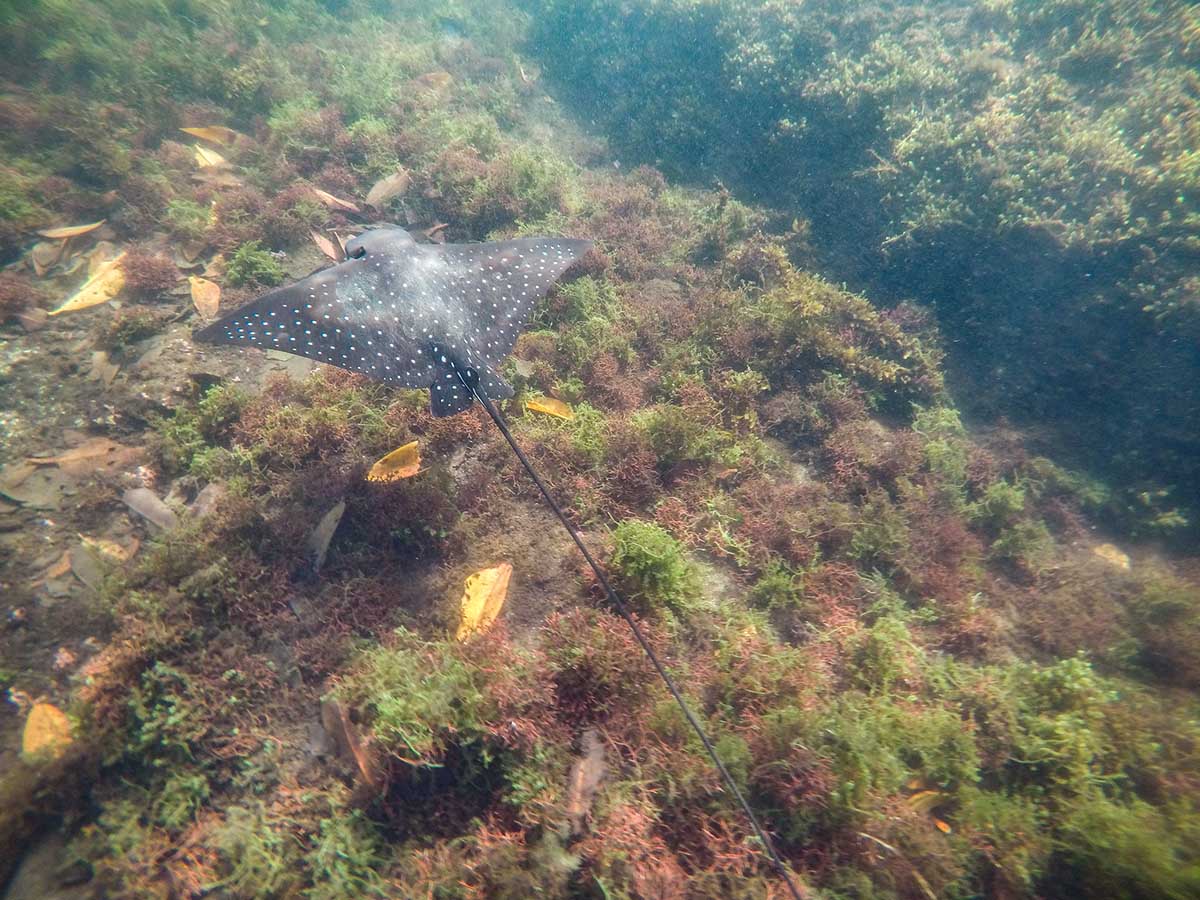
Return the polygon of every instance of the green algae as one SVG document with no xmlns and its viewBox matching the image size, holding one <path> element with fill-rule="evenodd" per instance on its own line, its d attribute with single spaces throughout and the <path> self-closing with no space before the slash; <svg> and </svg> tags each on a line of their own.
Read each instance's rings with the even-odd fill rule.
<svg viewBox="0 0 1200 900">
<path fill-rule="evenodd" d="M 249 241 L 238 247 L 229 261 L 225 277 L 233 286 L 243 286 L 249 284 L 263 286 L 273 286 L 279 284 L 284 278 L 284 271 L 278 261 L 257 241 Z"/>
<path fill-rule="evenodd" d="M 968 427 L 945 387 L 937 326 L 910 306 L 887 310 L 804 269 L 792 230 L 725 193 L 668 189 L 656 173 L 586 172 L 529 138 L 520 75 L 440 48 L 435 18 L 411 12 L 403 27 L 348 7 L 341 18 L 298 4 L 240 12 L 193 9 L 187 25 L 151 9 L 122 23 L 102 14 L 87 36 L 78 11 L 49 4 L 60 40 L 35 31 L 24 41 L 65 67 L 47 79 L 121 100 L 139 116 L 157 109 L 166 83 L 248 133 L 244 190 L 212 197 L 189 186 L 192 160 L 173 147 L 170 116 L 135 147 L 126 128 L 84 158 L 72 133 L 52 155 L 83 159 L 79 178 L 128 192 L 122 235 L 158 227 L 235 252 L 229 284 L 270 269 L 254 239 L 292 251 L 327 213 L 293 190 L 301 177 L 353 198 L 398 162 L 414 171 L 416 214 L 449 218 L 455 239 L 541 232 L 594 234 L 608 258 L 549 297 L 521 348 L 521 390 L 551 392 L 576 405 L 572 422 L 514 417 L 519 437 L 588 526 L 613 522 L 611 566 L 735 774 L 805 880 L 830 896 L 1133 896 L 1189 896 L 1195 878 L 1196 590 L 1188 579 L 1137 554 L 1131 574 L 1089 557 L 1087 530 L 1114 506 L 1114 489 Z M 160 475 L 232 488 L 209 518 L 148 543 L 132 570 L 104 585 L 114 637 L 78 691 L 87 736 L 106 756 L 75 814 L 99 884 L 115 895 L 155 896 L 169 889 L 246 896 L 643 896 L 649 884 L 696 896 L 761 896 L 772 881 L 697 743 L 618 619 L 592 602 L 566 557 L 519 566 L 502 631 L 462 646 L 446 638 L 444 618 L 462 584 L 438 572 L 471 570 L 507 530 L 532 530 L 502 448 L 477 416 L 433 421 L 421 396 L 330 373 L 276 382 L 253 400 L 222 384 L 157 422 L 153 449 Z M 824 90 L 841 101 L 960 89 L 896 41 L 872 43 L 873 68 L 846 64 Z M 389 777 L 372 793 L 346 759 L 307 762 L 302 735 L 328 680 Z M 636 121 L 631 139 L 693 149 L 706 139 L 707 92 L 725 89 L 717 68 L 656 104 L 691 103 L 655 135 Z M 602 728 L 607 774 L 577 836 L 561 814 L 581 728 Z M 939 182 L 911 195 L 882 172 L 919 211 L 910 239 L 981 217 Z M 341 496 L 348 504 L 329 565 L 315 585 L 301 577 L 304 539 L 319 514 Z M 428 467 L 414 482 L 376 490 L 360 478 L 370 460 L 417 436 Z M 195 29 L 243 48 L 237 65 L 207 57 L 182 37 L 175 58 L 152 39 L 140 64 L 128 58 L 130 33 L 159 36 Z M 1079 40 L 1060 77 L 1078 80 L 1111 57 L 1112 40 Z M 749 53 L 754 25 L 742 17 L 728 36 L 746 70 L 776 75 L 789 64 Z M 724 14 L 715 5 L 660 5 L 702 35 Z M 369 36 L 370 90 L 356 92 L 353 70 L 336 61 Z M 961 151 L 946 128 L 922 134 L 913 155 Z M 1147 489 L 1146 509 L 1169 519 L 1174 502 Z M 1001 77 L 995 62 L 965 61 L 977 79 Z M 811 126 L 780 120 L 778 148 Z M 477 36 L 478 10 L 446 15 Z M 273 53 L 303 37 L 321 53 Z M 811 52 L 811 28 L 796 24 L 797 53 Z M 988 15 L 1025 15 L 1026 8 L 991 2 Z M 40 202 L 23 174 L 17 202 Z M 765 23 L 795 19 L 773 4 Z M 408 82 L 445 65 L 450 77 Z M 1089 153 L 1106 135 L 1082 130 Z M 936 792 L 932 813 L 912 798 Z M 686 71 L 696 58 L 666 53 Z"/>
</svg>

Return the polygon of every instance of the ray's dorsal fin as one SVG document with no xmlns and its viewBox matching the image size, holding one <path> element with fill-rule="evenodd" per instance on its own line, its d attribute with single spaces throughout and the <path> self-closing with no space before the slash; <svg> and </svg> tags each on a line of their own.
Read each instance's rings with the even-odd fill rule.
<svg viewBox="0 0 1200 900">
<path fill-rule="evenodd" d="M 273 290 L 194 334 L 195 340 L 280 350 L 364 374 L 373 379 L 405 387 L 431 389 L 431 408 L 435 416 L 448 416 L 469 408 L 474 399 L 463 389 L 457 371 L 469 366 L 478 371 L 482 387 L 494 398 L 512 397 L 512 389 L 495 371 L 513 347 L 534 305 L 564 272 L 592 247 L 589 241 L 559 238 L 529 238 L 477 244 L 422 245 L 399 227 L 370 230 L 346 243 L 347 259 L 291 285 Z"/>
</svg>

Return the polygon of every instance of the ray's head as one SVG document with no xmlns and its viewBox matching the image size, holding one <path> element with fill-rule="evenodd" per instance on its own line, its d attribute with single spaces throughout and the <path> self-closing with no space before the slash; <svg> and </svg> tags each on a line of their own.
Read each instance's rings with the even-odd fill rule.
<svg viewBox="0 0 1200 900">
<path fill-rule="evenodd" d="M 345 248 L 347 259 L 356 259 L 379 254 L 397 253 L 408 247 L 415 247 L 415 241 L 405 229 L 393 225 L 384 228 L 370 229 L 346 242 Z"/>
</svg>

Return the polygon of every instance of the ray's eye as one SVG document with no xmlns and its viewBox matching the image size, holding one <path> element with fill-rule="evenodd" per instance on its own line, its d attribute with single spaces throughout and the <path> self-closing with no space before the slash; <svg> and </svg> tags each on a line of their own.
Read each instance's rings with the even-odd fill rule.
<svg viewBox="0 0 1200 900">
<path fill-rule="evenodd" d="M 350 257 L 356 259 L 365 257 L 366 253 L 365 247 L 360 246 L 351 251 L 348 255 Z"/>
</svg>

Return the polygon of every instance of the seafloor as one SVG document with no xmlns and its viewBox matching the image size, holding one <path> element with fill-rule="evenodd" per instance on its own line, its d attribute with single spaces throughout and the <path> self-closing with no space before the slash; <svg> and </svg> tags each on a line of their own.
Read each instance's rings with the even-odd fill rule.
<svg viewBox="0 0 1200 900">
<path fill-rule="evenodd" d="M 0 871 L 5 897 L 781 898 L 786 891 L 650 666 L 482 410 L 435 420 L 425 397 L 282 354 L 195 345 L 189 335 L 213 315 L 328 262 L 341 240 L 376 222 L 400 223 L 428 242 L 565 234 L 597 244 L 540 306 L 503 372 L 518 394 L 503 405 L 513 430 L 634 608 L 809 898 L 1184 898 L 1200 896 L 1200 559 L 1196 556 L 1200 220 L 1200 21 L 1193 6 L 1098 0 L 958 3 L 594 2 L 456 3 L 23 0 L 0 5 L 0 688 Z M 499 619 L 459 640 L 467 576 L 508 563 L 513 570 Z M 416 440 L 421 462 L 388 481 L 370 476 L 376 459 Z"/>
</svg>

